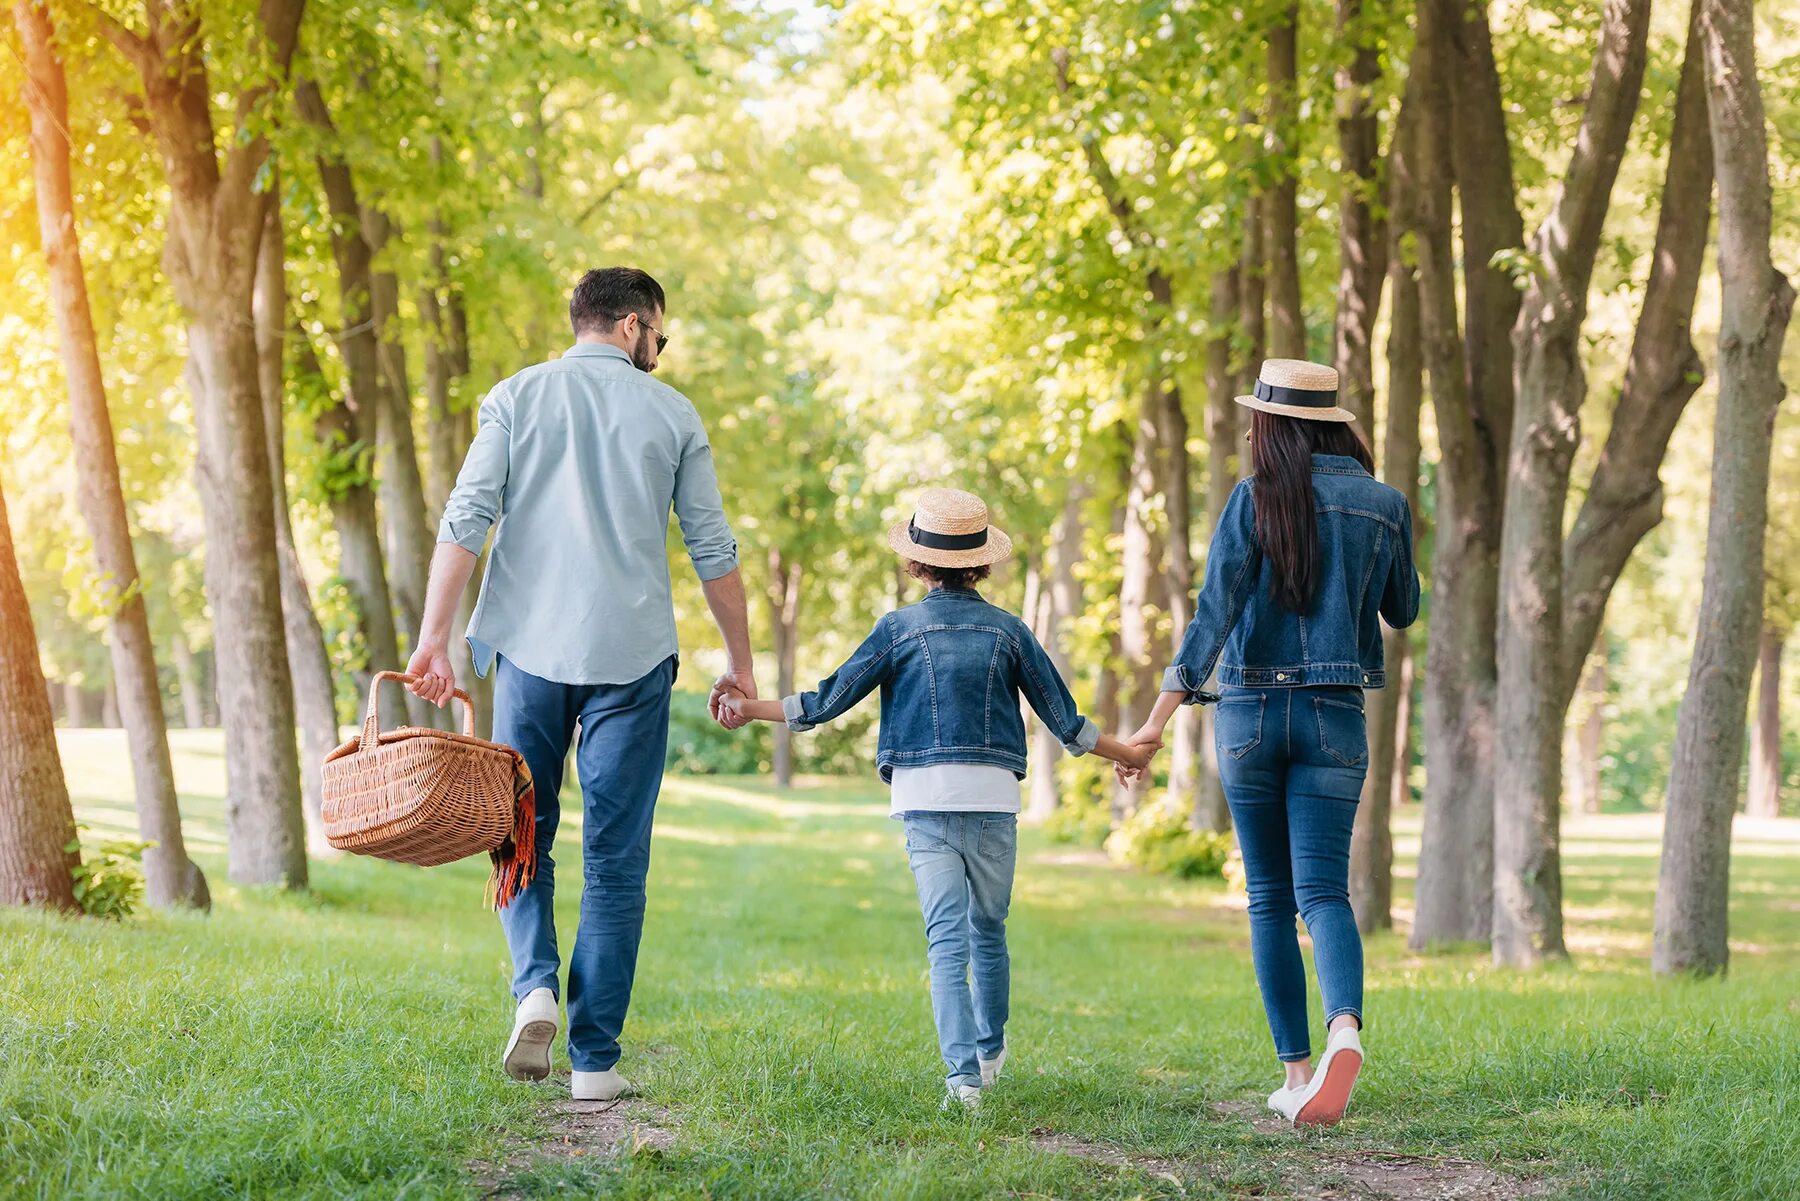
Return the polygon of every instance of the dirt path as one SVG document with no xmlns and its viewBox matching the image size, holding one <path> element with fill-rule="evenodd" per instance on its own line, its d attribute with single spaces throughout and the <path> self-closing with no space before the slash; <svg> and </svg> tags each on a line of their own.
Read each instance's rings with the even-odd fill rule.
<svg viewBox="0 0 1800 1201">
<path fill-rule="evenodd" d="M 669 1110 L 643 1099 L 629 1098 L 612 1102 L 557 1100 L 546 1109 L 547 1130 L 533 1138 L 515 1133 L 496 1159 L 471 1164 L 471 1170 L 484 1197 L 500 1198 L 520 1195 L 520 1179 L 543 1164 L 586 1158 L 663 1153 L 675 1143 L 675 1122 Z"/>
<path fill-rule="evenodd" d="M 1548 1180 L 1509 1175 L 1480 1162 L 1451 1156 L 1419 1155 L 1351 1147 L 1337 1143 L 1327 1146 L 1293 1128 L 1252 1100 L 1216 1101 L 1210 1110 L 1222 1120 L 1245 1121 L 1259 1134 L 1284 1136 L 1290 1144 L 1270 1151 L 1280 1166 L 1280 1197 L 1294 1201 L 1517 1201 L 1548 1192 Z M 1216 1174 L 1217 1167 L 1198 1160 L 1139 1155 L 1113 1145 L 1039 1128 L 1031 1133 L 1031 1145 L 1042 1152 L 1072 1155 L 1119 1169 L 1136 1169 L 1179 1186 Z"/>
</svg>

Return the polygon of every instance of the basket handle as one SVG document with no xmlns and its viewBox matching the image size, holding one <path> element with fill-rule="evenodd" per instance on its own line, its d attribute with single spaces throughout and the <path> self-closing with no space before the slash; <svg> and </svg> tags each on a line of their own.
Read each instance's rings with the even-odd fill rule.
<svg viewBox="0 0 1800 1201">
<path fill-rule="evenodd" d="M 375 674 L 371 680 L 360 745 L 365 749 L 376 744 L 379 732 L 379 696 L 381 683 L 386 680 L 394 680 L 406 685 L 415 682 L 418 676 L 396 671 L 382 671 Z M 462 705 L 463 726 L 462 733 L 470 738 L 475 735 L 475 722 L 471 696 L 465 691 L 457 687 L 452 694 Z"/>
</svg>

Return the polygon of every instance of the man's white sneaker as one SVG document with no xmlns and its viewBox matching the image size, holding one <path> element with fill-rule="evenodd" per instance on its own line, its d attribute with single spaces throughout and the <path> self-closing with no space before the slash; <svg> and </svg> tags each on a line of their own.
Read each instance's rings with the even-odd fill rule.
<svg viewBox="0 0 1800 1201">
<path fill-rule="evenodd" d="M 947 1083 L 947 1094 L 942 1106 L 945 1110 L 958 1103 L 968 1110 L 977 1110 L 981 1102 L 982 1088 L 972 1085 L 956 1085 Z"/>
<path fill-rule="evenodd" d="M 530 991 L 518 1004 L 512 1032 L 503 1055 L 503 1067 L 508 1075 L 519 1080 L 543 1080 L 550 1074 L 550 1051 L 558 1030 L 558 1008 L 556 995 L 547 986 Z"/>
<path fill-rule="evenodd" d="M 1008 1047 L 1004 1044 L 993 1060 L 978 1057 L 978 1064 L 983 1088 L 993 1086 L 1000 1076 L 1008 1053 Z"/>
<path fill-rule="evenodd" d="M 571 1095 L 575 1101 L 613 1101 L 635 1093 L 633 1085 L 613 1067 L 599 1072 L 574 1071 L 571 1075 Z"/>
<path fill-rule="evenodd" d="M 1348 1027 L 1333 1032 L 1313 1078 L 1301 1096 L 1292 1117 L 1296 1125 L 1333 1125 L 1342 1120 L 1365 1057 L 1357 1028 Z"/>
</svg>

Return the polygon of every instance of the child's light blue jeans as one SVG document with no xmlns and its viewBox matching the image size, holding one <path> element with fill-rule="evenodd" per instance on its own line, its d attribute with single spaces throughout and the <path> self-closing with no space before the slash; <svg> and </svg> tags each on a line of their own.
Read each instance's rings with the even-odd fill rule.
<svg viewBox="0 0 1800 1201">
<path fill-rule="evenodd" d="M 1011 813 L 911 811 L 903 815 L 908 856 L 915 878 L 926 931 L 934 1019 L 950 1086 L 981 1085 L 978 1058 L 995 1058 L 1002 1048 L 1009 1006 L 1010 968 L 1005 932 L 1015 868 L 1017 817 Z"/>
</svg>

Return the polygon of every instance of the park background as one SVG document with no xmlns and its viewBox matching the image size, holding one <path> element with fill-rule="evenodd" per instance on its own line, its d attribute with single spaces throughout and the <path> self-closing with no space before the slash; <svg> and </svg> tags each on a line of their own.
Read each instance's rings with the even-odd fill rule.
<svg viewBox="0 0 1800 1201">
<path fill-rule="evenodd" d="M 1777 278 L 1800 250 L 1800 7 L 1684 2 L 850 3 L 15 3 L 0 54 L 0 496 L 0 729 L 0 898 L 122 921 L 0 913 L 0 1192 L 28 1195 L 425 1195 L 609 1187 L 626 1196 L 1279 1195 L 1442 1186 L 1599 1196 L 1788 1196 L 1800 1192 L 1800 696 L 1781 666 L 1800 605 L 1800 426 L 1769 381 L 1800 368 Z M 1387 642 L 1391 687 L 1370 697 L 1372 752 L 1352 879 L 1370 950 L 1375 1068 L 1342 1132 L 1299 1140 L 1250 1121 L 1268 1060 L 1205 713 L 1186 711 L 1151 785 L 1127 792 L 1035 728 L 1016 930 L 1020 1086 L 970 1122 L 938 1118 L 916 913 L 872 775 L 873 707 L 825 731 L 717 730 L 699 691 L 723 663 L 697 587 L 671 542 L 684 656 L 632 1046 L 653 1097 L 623 1155 L 550 1154 L 612 1145 L 490 1069 L 504 1015 L 504 956 L 472 866 L 430 873 L 327 855 L 316 830 L 317 762 L 361 711 L 371 672 L 405 662 L 440 510 L 487 387 L 567 347 L 566 295 L 581 270 L 622 263 L 650 269 L 670 294 L 661 377 L 693 399 L 708 424 L 749 587 L 763 693 L 801 688 L 841 661 L 880 612 L 915 595 L 879 535 L 926 485 L 979 491 L 1019 549 L 987 592 L 1030 620 L 1100 724 L 1128 732 L 1147 709 L 1192 605 L 1212 520 L 1243 468 L 1241 393 L 1265 354 L 1335 362 L 1383 477 L 1414 497 L 1426 616 Z M 1753 44 L 1757 67 L 1723 103 L 1702 51 Z M 1717 135 L 1752 90 L 1766 142 Z"/>
</svg>

